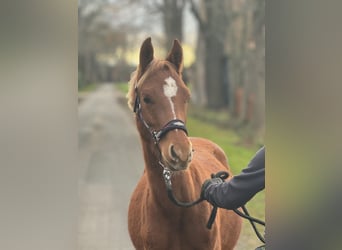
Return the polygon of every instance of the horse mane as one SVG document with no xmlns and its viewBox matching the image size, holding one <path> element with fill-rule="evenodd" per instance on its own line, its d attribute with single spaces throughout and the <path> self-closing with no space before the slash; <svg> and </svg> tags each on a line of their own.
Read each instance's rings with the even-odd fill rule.
<svg viewBox="0 0 342 250">
<path fill-rule="evenodd" d="M 130 79 L 128 83 L 129 85 L 129 89 L 127 93 L 126 97 L 128 100 L 128 104 L 129 108 L 133 111 L 134 107 L 135 97 L 135 87 L 137 84 L 137 72 L 139 70 L 137 70 L 133 72 L 132 71 L 130 78 Z"/>
<path fill-rule="evenodd" d="M 135 97 L 135 87 L 138 87 L 140 83 L 144 81 L 148 75 L 152 72 L 157 71 L 163 68 L 167 67 L 168 69 L 173 68 L 171 69 L 175 70 L 174 65 L 173 65 L 169 62 L 165 60 L 161 60 L 154 58 L 151 62 L 147 68 L 145 72 L 141 72 L 139 65 L 135 71 L 131 73 L 130 79 L 128 83 L 129 85 L 129 89 L 126 96 L 128 103 L 129 108 L 133 111 L 134 107 Z"/>
</svg>

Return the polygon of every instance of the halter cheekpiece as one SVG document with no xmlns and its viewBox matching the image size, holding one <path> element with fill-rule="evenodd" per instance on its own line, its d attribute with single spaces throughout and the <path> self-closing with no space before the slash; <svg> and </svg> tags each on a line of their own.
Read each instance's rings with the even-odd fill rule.
<svg viewBox="0 0 342 250">
<path fill-rule="evenodd" d="M 136 96 L 133 110 L 138 116 L 141 121 L 151 134 L 152 137 L 156 145 L 157 144 L 158 144 L 161 139 L 170 131 L 175 129 L 179 129 L 183 130 L 188 136 L 188 133 L 185 124 L 182 120 L 176 119 L 170 120 L 166 125 L 165 124 L 161 130 L 155 130 L 149 126 L 147 122 L 144 119 L 142 115 L 141 109 L 141 105 L 137 87 L 135 87 L 135 94 Z"/>
</svg>

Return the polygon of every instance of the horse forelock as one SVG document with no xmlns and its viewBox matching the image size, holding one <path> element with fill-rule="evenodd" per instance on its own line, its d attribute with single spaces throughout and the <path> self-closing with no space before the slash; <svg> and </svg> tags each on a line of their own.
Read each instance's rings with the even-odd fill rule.
<svg viewBox="0 0 342 250">
<path fill-rule="evenodd" d="M 129 108 L 133 111 L 134 107 L 135 97 L 135 87 L 139 88 L 139 87 L 146 79 L 151 73 L 153 73 L 164 70 L 164 69 L 168 69 L 171 75 L 176 76 L 174 75 L 178 75 L 175 68 L 170 62 L 162 60 L 154 59 L 153 59 L 147 68 L 145 72 L 140 72 L 139 67 L 133 72 L 132 72 L 130 80 L 128 84 L 129 84 L 129 88 L 128 92 L 126 96 L 128 100 L 128 104 Z M 162 79 L 163 81 L 164 83 L 164 79 Z"/>
</svg>

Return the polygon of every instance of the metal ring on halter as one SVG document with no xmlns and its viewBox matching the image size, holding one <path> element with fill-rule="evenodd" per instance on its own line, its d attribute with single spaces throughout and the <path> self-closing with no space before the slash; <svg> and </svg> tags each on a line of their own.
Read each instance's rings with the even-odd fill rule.
<svg viewBox="0 0 342 250">
<path fill-rule="evenodd" d="M 164 179 L 167 190 L 168 196 L 171 201 L 176 205 L 182 207 L 190 207 L 195 205 L 203 201 L 203 200 L 201 197 L 196 200 L 192 202 L 182 202 L 177 200 L 174 196 L 172 190 L 172 186 L 171 179 L 172 171 L 169 169 L 164 167 L 163 174 Z"/>
</svg>

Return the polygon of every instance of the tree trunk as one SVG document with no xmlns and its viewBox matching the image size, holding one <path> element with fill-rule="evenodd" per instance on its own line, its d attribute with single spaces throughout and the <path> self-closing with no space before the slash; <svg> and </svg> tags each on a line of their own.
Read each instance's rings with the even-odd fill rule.
<svg viewBox="0 0 342 250">
<path fill-rule="evenodd" d="M 253 140 L 257 142 L 258 141 L 263 141 L 265 130 L 265 53 L 265 14 L 265 0 L 257 0 L 255 3 L 255 9 L 253 15 L 253 24 L 254 22 L 253 32 L 255 43 L 255 47 L 256 49 L 254 54 L 255 62 L 255 81 L 256 89 L 255 93 L 256 95 L 255 102 L 254 115 L 252 121 L 252 125 L 254 133 Z"/>
<path fill-rule="evenodd" d="M 235 102 L 234 107 L 234 113 L 233 113 L 235 118 L 239 118 L 241 117 L 242 109 L 243 100 L 244 92 L 243 88 L 241 86 L 237 86 L 235 90 L 234 97 Z"/>
<path fill-rule="evenodd" d="M 185 4 L 185 0 L 164 0 L 163 11 L 163 19 L 165 38 L 165 47 L 166 51 L 168 51 L 174 39 L 178 39 L 180 41 L 184 40 L 183 39 L 183 12 Z"/>
<path fill-rule="evenodd" d="M 206 74 L 205 78 L 206 82 L 206 87 L 208 102 L 208 108 L 214 109 L 221 108 L 227 105 L 227 90 L 225 89 L 223 76 L 224 74 L 224 70 L 222 65 L 224 49 L 223 43 L 216 38 L 218 37 L 212 36 L 206 36 L 205 42 L 206 48 L 206 55 L 205 60 L 206 70 Z"/>
<path fill-rule="evenodd" d="M 225 0 L 207 1 L 201 0 L 199 7 L 194 4 L 194 1 L 190 1 L 191 5 L 191 9 L 195 17 L 198 21 L 199 31 L 199 39 L 202 39 L 197 44 L 203 44 L 204 48 L 203 56 L 204 56 L 203 60 L 197 60 L 196 63 L 197 64 L 196 68 L 199 69 L 204 68 L 204 76 L 200 75 L 201 78 L 196 79 L 196 81 L 204 81 L 206 98 L 208 108 L 214 109 L 226 107 L 228 103 L 228 90 L 226 85 L 227 73 L 226 64 L 224 61 L 225 57 L 225 51 L 224 42 L 226 38 L 227 22 L 227 15 L 225 9 Z"/>
<path fill-rule="evenodd" d="M 193 88 L 192 91 L 192 98 L 195 104 L 200 106 L 203 107 L 207 106 L 206 82 L 205 77 L 205 42 L 203 37 L 203 33 L 199 33 L 199 38 L 197 42 L 196 53 L 196 63 L 193 70 L 194 79 L 192 79 Z"/>
</svg>

